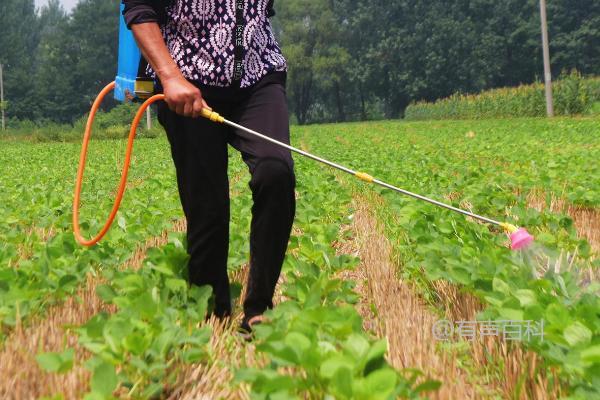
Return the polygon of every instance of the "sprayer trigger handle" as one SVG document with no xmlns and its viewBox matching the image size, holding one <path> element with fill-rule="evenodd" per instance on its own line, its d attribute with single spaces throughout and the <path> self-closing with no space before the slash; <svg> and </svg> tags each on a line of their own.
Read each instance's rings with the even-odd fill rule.
<svg viewBox="0 0 600 400">
<path fill-rule="evenodd" d="M 214 122 L 216 122 L 220 123 L 224 122 L 224 118 L 218 114 L 218 113 L 206 108 L 202 108 L 201 113 L 202 117 L 206 118 Z"/>
</svg>

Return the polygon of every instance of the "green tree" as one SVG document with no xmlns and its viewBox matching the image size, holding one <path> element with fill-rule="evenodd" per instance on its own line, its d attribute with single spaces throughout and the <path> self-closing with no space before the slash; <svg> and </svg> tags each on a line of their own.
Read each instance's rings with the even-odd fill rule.
<svg viewBox="0 0 600 400">
<path fill-rule="evenodd" d="M 70 40 L 66 44 L 63 54 L 70 67 L 69 72 L 73 93 L 77 95 L 76 110 L 71 117 L 73 119 L 87 112 L 98 92 L 107 84 L 115 79 L 117 69 L 118 47 L 118 36 L 120 16 L 119 8 L 120 0 L 81 0 L 73 11 L 66 31 Z M 114 106 L 115 102 L 109 102 L 106 107 Z"/>
<path fill-rule="evenodd" d="M 8 118 L 22 118 L 32 119 L 32 111 L 36 106 L 35 82 L 34 77 L 35 53 L 39 39 L 37 19 L 33 0 L 1 0 L 0 5 L 0 62 L 4 67 L 4 82 L 6 106 L 6 114 Z"/>
<path fill-rule="evenodd" d="M 299 123 L 375 118 L 383 115 L 389 118 L 400 117 L 406 105 L 415 100 L 433 100 L 458 92 L 477 92 L 484 89 L 533 82 L 543 76 L 538 0 L 330 0 L 276 1 L 277 16 L 272 20 L 289 65 L 288 88 L 290 107 Z M 81 0 L 70 16 L 66 15 L 57 0 L 53 0 L 36 14 L 33 0 L 1 0 L 0 5 L 0 60 L 5 66 L 5 84 L 8 103 L 7 115 L 14 118 L 70 122 L 84 114 L 98 91 L 115 77 L 117 64 L 119 0 Z M 548 0 L 551 55 L 554 75 L 574 67 L 585 74 L 600 74 L 600 3 L 596 0 Z M 108 100 L 105 108 L 112 107 L 115 103 Z"/>
<path fill-rule="evenodd" d="M 48 16 L 48 33 L 45 37 L 40 48 L 40 57 L 43 61 L 40 71 L 40 91 L 45 97 L 44 117 L 61 122 L 71 122 L 86 113 L 100 89 L 115 78 L 117 66 L 119 9 L 119 0 L 84 0 L 79 2 L 67 20 L 60 16 L 60 10 L 55 8 L 47 12 L 53 14 L 52 18 Z M 104 107 L 112 107 L 115 103 L 109 100 Z"/>
<path fill-rule="evenodd" d="M 38 105 L 36 119 L 49 119 L 57 121 L 70 121 L 69 113 L 72 112 L 71 105 L 73 100 L 63 94 L 72 92 L 65 70 L 65 62 L 62 50 L 63 43 L 68 40 L 66 31 L 69 19 L 64 9 L 60 4 L 59 0 L 51 0 L 40 12 L 39 22 L 40 28 L 40 40 L 37 52 L 38 61 L 36 74 Z"/>
<path fill-rule="evenodd" d="M 349 55 L 342 42 L 341 32 L 339 28 L 333 2 L 325 0 L 299 0 L 292 2 L 280 2 L 278 8 L 278 31 L 283 51 L 287 59 L 289 68 L 289 83 L 288 88 L 291 105 L 291 109 L 295 114 L 300 124 L 308 123 L 312 107 L 314 112 L 315 104 L 322 104 L 326 97 L 317 98 L 315 94 L 333 92 L 337 118 L 332 118 L 341 120 L 345 119 L 342 95 L 342 85 L 348 64 Z"/>
<path fill-rule="evenodd" d="M 580 0 L 576 2 L 562 0 L 548 2 L 548 12 L 551 59 L 553 66 L 553 73 L 556 75 L 562 71 L 574 68 L 585 74 L 600 74 L 600 2 L 596 0 Z"/>
<path fill-rule="evenodd" d="M 357 66 L 352 68 L 353 85 L 358 85 L 361 99 L 383 99 L 386 117 L 396 117 L 411 100 L 433 100 L 458 92 L 476 92 L 487 88 L 533 82 L 542 74 L 539 5 L 537 0 L 508 0 L 500 2 L 489 0 L 422 1 L 418 0 L 340 0 L 350 26 L 351 38 L 347 41 L 351 59 Z M 592 0 L 579 1 L 553 0 L 549 4 L 551 50 L 554 73 L 575 67 L 588 74 L 600 74 L 600 3 Z"/>
</svg>

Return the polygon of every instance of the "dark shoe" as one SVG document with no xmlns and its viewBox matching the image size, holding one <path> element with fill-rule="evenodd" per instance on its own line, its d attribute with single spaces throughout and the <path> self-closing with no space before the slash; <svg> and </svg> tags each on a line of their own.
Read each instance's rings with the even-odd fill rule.
<svg viewBox="0 0 600 400">
<path fill-rule="evenodd" d="M 239 335 L 246 341 L 251 341 L 253 336 L 253 327 L 265 321 L 265 317 L 262 315 L 257 315 L 249 318 L 245 317 L 243 318 L 242 322 L 238 331 Z"/>
</svg>

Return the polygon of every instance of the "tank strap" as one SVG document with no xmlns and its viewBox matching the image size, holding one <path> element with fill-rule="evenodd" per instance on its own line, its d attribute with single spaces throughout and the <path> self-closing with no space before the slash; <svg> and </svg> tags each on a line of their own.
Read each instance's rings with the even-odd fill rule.
<svg viewBox="0 0 600 400">
<path fill-rule="evenodd" d="M 242 79 L 244 74 L 243 60 L 244 54 L 243 37 L 245 28 L 244 9 L 245 4 L 244 0 L 235 0 L 236 20 L 233 32 L 234 52 L 234 66 L 232 87 L 240 88 Z"/>
</svg>

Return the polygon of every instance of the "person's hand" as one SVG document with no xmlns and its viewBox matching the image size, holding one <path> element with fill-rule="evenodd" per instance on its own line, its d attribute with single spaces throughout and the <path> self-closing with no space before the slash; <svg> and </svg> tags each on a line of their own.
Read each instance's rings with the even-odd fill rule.
<svg viewBox="0 0 600 400">
<path fill-rule="evenodd" d="M 180 115 L 196 118 L 201 116 L 201 110 L 204 108 L 211 110 L 202 97 L 201 90 L 189 82 L 182 76 L 180 76 L 162 81 L 165 98 L 166 103 L 170 109 Z"/>
<path fill-rule="evenodd" d="M 192 84 L 187 81 L 184 77 L 171 56 L 165 43 L 158 23 L 154 22 L 148 22 L 146 23 L 133 23 L 132 30 L 135 38 L 144 56 L 158 75 L 164 90 L 165 100 L 171 110 L 180 115 L 191 117 L 199 117 L 203 108 L 211 110 L 202 98 L 200 90 Z"/>
</svg>

